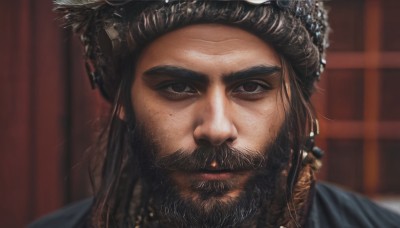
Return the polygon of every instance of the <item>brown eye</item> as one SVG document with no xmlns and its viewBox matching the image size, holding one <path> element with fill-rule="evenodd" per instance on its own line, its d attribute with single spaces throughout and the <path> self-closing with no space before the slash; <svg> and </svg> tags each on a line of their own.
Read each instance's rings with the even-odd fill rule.
<svg viewBox="0 0 400 228">
<path fill-rule="evenodd" d="M 170 86 L 170 87 L 172 91 L 180 93 L 183 92 L 185 92 L 188 86 L 185 84 L 181 83 L 177 83 Z"/>
<path fill-rule="evenodd" d="M 164 89 L 166 92 L 175 93 L 181 93 L 190 94 L 197 93 L 197 90 L 195 89 L 191 86 L 186 83 L 176 82 L 177 83 L 172 83 L 168 85 L 165 86 Z"/>
<path fill-rule="evenodd" d="M 233 91 L 234 93 L 239 94 L 257 94 L 265 92 L 271 89 L 269 85 L 266 83 L 262 81 L 258 81 L 250 81 L 244 82 L 238 85 Z"/>
<path fill-rule="evenodd" d="M 253 92 L 257 90 L 260 85 L 256 83 L 252 82 L 246 82 L 248 83 L 244 83 L 242 86 L 244 92 Z"/>
</svg>

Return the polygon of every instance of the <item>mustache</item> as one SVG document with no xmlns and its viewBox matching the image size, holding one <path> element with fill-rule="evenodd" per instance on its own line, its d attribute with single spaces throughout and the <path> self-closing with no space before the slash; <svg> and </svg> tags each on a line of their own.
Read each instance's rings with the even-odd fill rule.
<svg viewBox="0 0 400 228">
<path fill-rule="evenodd" d="M 246 149 L 242 150 L 232 148 L 225 144 L 218 146 L 201 146 L 192 151 L 187 151 L 180 149 L 175 152 L 165 156 L 155 158 L 154 165 L 159 168 L 170 171 L 183 171 L 187 172 L 210 171 L 242 171 L 259 169 L 266 166 L 266 153 Z"/>
</svg>

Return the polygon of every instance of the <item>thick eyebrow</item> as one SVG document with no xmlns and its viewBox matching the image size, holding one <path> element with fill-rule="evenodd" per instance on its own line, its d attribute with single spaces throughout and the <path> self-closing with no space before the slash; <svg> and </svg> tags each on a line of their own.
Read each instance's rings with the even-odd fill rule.
<svg viewBox="0 0 400 228">
<path fill-rule="evenodd" d="M 147 78 L 168 77 L 180 79 L 184 80 L 188 80 L 201 83 L 208 83 L 209 80 L 205 74 L 187 69 L 181 67 L 166 65 L 160 65 L 162 66 L 157 66 L 149 69 L 145 71 L 143 75 Z"/>
<path fill-rule="evenodd" d="M 202 73 L 176 66 L 166 65 L 162 65 L 153 67 L 145 71 L 143 75 L 147 79 L 154 79 L 160 77 L 167 77 L 176 78 L 184 80 L 190 80 L 194 82 L 204 83 L 204 84 L 209 82 L 208 76 Z M 223 76 L 223 83 L 227 84 L 256 76 L 269 76 L 281 71 L 281 67 L 275 66 L 258 65 L 246 69 L 235 72 L 233 72 Z"/>
<path fill-rule="evenodd" d="M 235 72 L 233 72 L 223 76 L 223 80 L 225 84 L 228 84 L 233 82 L 242 80 L 256 76 L 269 76 L 279 72 L 280 74 L 281 70 L 281 68 L 282 67 L 276 66 L 257 65 L 259 66 L 254 66 L 246 69 Z"/>
</svg>

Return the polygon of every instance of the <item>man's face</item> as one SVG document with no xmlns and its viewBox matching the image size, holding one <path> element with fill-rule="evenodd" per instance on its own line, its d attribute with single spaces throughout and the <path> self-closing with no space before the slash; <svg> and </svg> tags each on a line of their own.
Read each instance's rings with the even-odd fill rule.
<svg viewBox="0 0 400 228">
<path fill-rule="evenodd" d="M 225 146 L 246 153 L 250 156 L 261 153 L 264 155 L 277 136 L 285 118 L 285 99 L 281 99 L 282 81 L 280 58 L 273 48 L 254 35 L 238 28 L 221 25 L 203 24 L 205 25 L 191 25 L 164 35 L 147 46 L 141 54 L 137 62 L 131 95 L 136 121 L 142 125 L 153 143 L 158 147 L 156 158 L 167 157 L 175 152 L 189 153 L 201 147 L 212 147 Z M 201 183 L 229 183 L 229 190 L 217 196 L 219 202 L 232 201 L 242 193 L 247 182 L 254 174 L 253 170 L 238 171 L 228 169 L 221 164 L 220 160 L 209 160 L 205 168 L 196 171 L 174 170 L 168 172 L 168 176 L 176 187 L 181 197 L 206 205 L 214 200 L 202 197 L 199 191 L 194 190 L 193 185 Z"/>
</svg>

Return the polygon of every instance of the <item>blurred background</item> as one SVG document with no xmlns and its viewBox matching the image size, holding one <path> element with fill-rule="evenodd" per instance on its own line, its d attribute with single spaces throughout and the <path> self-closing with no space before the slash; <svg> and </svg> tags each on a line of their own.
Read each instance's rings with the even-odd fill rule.
<svg viewBox="0 0 400 228">
<path fill-rule="evenodd" d="M 24 227 L 31 221 L 66 204 L 89 196 L 91 191 L 86 162 L 82 162 L 88 148 L 94 140 L 92 133 L 97 120 L 107 107 L 95 90 L 91 90 L 82 62 L 82 52 L 77 37 L 71 37 L 70 31 L 59 28 L 60 23 L 52 11 L 51 1 L 16 0 L 0 2 L 0 200 L 0 227 Z M 335 183 L 349 189 L 366 195 L 386 204 L 392 204 L 400 199 L 400 33 L 399 24 L 400 0 L 330 0 L 325 2 L 330 10 L 330 21 L 332 28 L 330 50 L 328 54 L 328 68 L 323 76 L 314 100 L 319 116 L 321 128 L 318 145 L 326 151 L 323 161 L 323 167 L 319 174 L 319 179 Z"/>
</svg>

